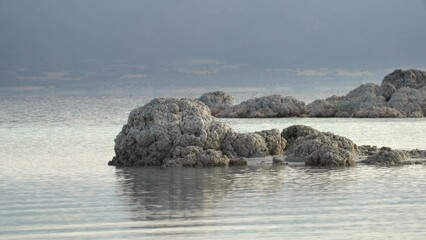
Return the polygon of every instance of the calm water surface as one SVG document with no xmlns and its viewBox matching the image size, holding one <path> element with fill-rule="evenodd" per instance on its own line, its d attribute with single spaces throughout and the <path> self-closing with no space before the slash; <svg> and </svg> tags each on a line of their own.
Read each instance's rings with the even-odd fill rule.
<svg viewBox="0 0 426 240">
<path fill-rule="evenodd" d="M 426 182 L 425 165 L 385 168 L 362 166 L 345 169 L 322 169 L 303 167 L 282 167 L 260 166 L 194 169 L 166 168 L 114 168 L 106 165 L 113 155 L 113 139 L 120 130 L 131 109 L 144 103 L 149 99 L 141 97 L 105 97 L 101 98 L 81 97 L 10 98 L 0 98 L 0 239 L 199 239 L 283 238 L 372 239 L 382 238 L 405 239 L 423 239 L 426 234 Z M 330 131 L 350 138 L 357 143 L 408 149 L 413 148 L 426 149 L 423 135 L 426 130 L 426 121 L 422 119 L 286 119 L 225 119 L 239 132 L 276 128 L 281 129 L 292 124 L 305 124 L 324 131 Z"/>
</svg>

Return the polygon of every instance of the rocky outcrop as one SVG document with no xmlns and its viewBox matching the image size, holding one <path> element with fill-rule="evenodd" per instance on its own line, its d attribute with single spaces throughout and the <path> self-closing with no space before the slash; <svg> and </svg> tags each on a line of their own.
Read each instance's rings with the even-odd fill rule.
<svg viewBox="0 0 426 240">
<path fill-rule="evenodd" d="M 389 106 L 394 109 L 400 112 L 407 117 L 422 117 L 426 116 L 426 86 L 420 89 L 416 89 L 404 87 L 397 90 L 399 91 L 394 93 L 389 101 Z"/>
<path fill-rule="evenodd" d="M 357 156 L 358 152 L 357 146 L 349 139 L 331 133 L 321 132 L 306 126 L 298 125 L 296 126 L 292 126 L 283 130 L 282 135 L 289 137 L 288 142 L 288 146 L 285 153 L 286 161 L 293 162 L 303 162 L 307 165 L 312 166 L 340 166 L 345 167 L 350 166 L 354 166 L 355 162 L 354 158 Z"/>
<path fill-rule="evenodd" d="M 274 129 L 270 130 L 266 130 L 258 132 L 255 133 L 258 134 L 264 138 L 266 143 L 269 150 L 269 155 L 282 155 L 284 154 L 284 150 L 286 146 L 287 141 L 286 140 L 281 134 L 278 129 Z"/>
<path fill-rule="evenodd" d="M 358 146 L 358 149 L 359 155 L 363 156 L 367 156 L 375 154 L 380 150 L 376 147 L 378 146 L 364 145 L 360 145 L 362 146 Z"/>
<path fill-rule="evenodd" d="M 303 125 L 293 125 L 284 129 L 283 130 L 281 134 L 282 137 L 287 140 L 287 146 L 288 146 L 292 145 L 294 141 L 295 141 L 299 138 L 308 136 L 309 135 L 318 135 L 320 132 L 318 130 L 314 129 L 311 127 Z"/>
<path fill-rule="evenodd" d="M 307 116 L 311 117 L 376 118 L 426 117 L 426 72 L 418 70 L 396 70 L 390 74 L 385 76 L 380 86 L 373 83 L 369 83 L 363 84 L 351 91 L 345 96 L 334 96 L 324 99 L 318 99 L 314 101 L 306 106 L 304 102 L 298 100 L 290 96 L 285 97 L 278 95 L 274 95 L 251 99 L 245 101 L 233 106 L 234 98 L 221 91 L 208 93 L 201 96 L 200 100 L 209 106 L 213 115 L 222 118 L 268 118 L 291 117 L 302 117 Z"/>
<path fill-rule="evenodd" d="M 239 164 L 246 165 L 246 161 L 240 157 L 263 157 L 272 154 L 282 154 L 285 143 L 277 130 L 264 131 L 257 133 L 238 133 L 234 131 L 226 124 L 221 122 L 210 114 L 210 109 L 200 101 L 193 99 L 169 99 L 159 98 L 154 99 L 144 106 L 133 110 L 130 114 L 127 122 L 115 139 L 115 156 L 108 164 L 118 166 L 178 166 L 187 167 L 210 166 L 223 166 Z"/>
<path fill-rule="evenodd" d="M 167 99 L 161 98 L 154 99 L 144 106 L 133 110 L 130 114 L 127 122 L 115 139 L 115 155 L 108 165 L 121 166 L 153 166 L 176 167 L 199 167 L 216 166 L 247 165 L 247 158 L 273 155 L 273 165 L 285 165 L 285 161 L 294 162 L 302 162 L 310 166 L 355 166 L 355 157 L 359 155 L 369 155 L 364 163 L 378 165 L 382 164 L 391 165 L 407 164 L 414 161 L 408 161 L 407 158 L 426 158 L 426 152 L 418 150 L 407 151 L 367 146 L 357 147 L 351 140 L 331 133 L 321 132 L 310 127 L 301 125 L 296 125 L 286 128 L 281 132 L 276 129 L 250 133 L 239 133 L 234 131 L 226 124 L 221 122 L 210 114 L 210 109 L 199 100 L 191 99 Z"/>
<path fill-rule="evenodd" d="M 324 100 L 325 99 L 318 99 L 307 105 L 308 112 L 310 117 L 335 117 L 337 112 L 338 112 L 338 106 L 339 102 L 343 100 L 344 96 L 338 96 L 334 95 L 330 97 Z"/>
<path fill-rule="evenodd" d="M 341 97 L 333 96 L 324 100 L 316 100 L 308 105 L 309 113 L 309 117 L 349 117 L 364 118 L 403 117 L 403 115 L 397 110 L 387 106 L 386 98 L 379 94 L 384 91 L 380 86 L 372 83 L 367 84 L 364 84 L 353 90 L 346 95 Z"/>
<path fill-rule="evenodd" d="M 421 160 L 416 159 L 412 159 L 413 156 L 409 153 L 412 151 L 394 150 L 393 149 L 386 147 L 381 147 L 377 152 L 372 154 L 368 156 L 368 157 L 364 160 L 360 162 L 371 165 L 390 166 L 404 165 L 415 164 L 422 164 L 423 161 Z"/>
<path fill-rule="evenodd" d="M 285 97 L 278 95 L 273 95 L 252 99 L 250 99 L 232 107 L 218 112 L 217 117 L 228 118 L 262 118 L 285 117 L 297 117 L 304 116 L 308 113 L 304 102 L 298 100 L 291 96 Z"/>
<path fill-rule="evenodd" d="M 206 93 L 202 95 L 199 99 L 201 101 L 210 108 L 212 116 L 216 116 L 218 112 L 232 107 L 234 105 L 235 99 L 231 96 L 221 91 L 216 91 L 214 92 Z"/>
<path fill-rule="evenodd" d="M 372 83 L 364 84 L 353 90 L 346 95 L 341 97 L 333 96 L 324 100 L 316 100 L 307 105 L 310 117 L 345 117 L 368 118 L 379 118 L 418 117 L 422 117 L 426 116 L 426 72 L 417 70 L 395 70 L 394 72 L 386 76 L 380 86 Z"/>
<path fill-rule="evenodd" d="M 405 154 L 410 158 L 417 158 L 426 159 L 426 151 L 417 149 L 414 149 L 412 150 L 407 151 L 406 149 Z"/>
<path fill-rule="evenodd" d="M 404 71 L 400 69 L 398 69 L 396 70 L 390 74 L 384 77 L 382 84 L 388 84 L 392 85 L 397 89 L 403 88 L 404 87 L 416 89 L 420 89 L 424 87 L 426 87 L 426 71 L 416 70 L 413 69 Z"/>
</svg>

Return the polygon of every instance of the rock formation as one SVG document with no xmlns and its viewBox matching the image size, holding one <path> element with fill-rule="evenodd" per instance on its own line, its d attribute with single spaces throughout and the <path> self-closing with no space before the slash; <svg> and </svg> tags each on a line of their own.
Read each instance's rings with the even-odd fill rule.
<svg viewBox="0 0 426 240">
<path fill-rule="evenodd" d="M 199 99 L 201 101 L 210 108 L 212 116 L 216 116 L 219 111 L 227 109 L 233 106 L 235 101 L 233 97 L 221 91 L 216 91 L 214 92 L 206 93 L 202 95 Z"/>
<path fill-rule="evenodd" d="M 334 96 L 324 99 L 318 99 L 314 101 L 306 106 L 304 102 L 298 100 L 290 96 L 285 97 L 278 95 L 268 96 L 246 100 L 237 105 L 233 105 L 234 100 L 233 97 L 223 92 L 213 92 L 202 95 L 199 99 L 211 108 L 212 115 L 224 118 L 268 118 L 291 117 L 333 117 L 376 118 L 422 117 L 426 116 L 426 72 L 418 70 L 396 70 L 390 74 L 385 76 L 380 86 L 373 83 L 369 83 L 363 84 L 351 91 L 345 96 Z"/>
<path fill-rule="evenodd" d="M 372 83 L 364 84 L 353 90 L 346 95 L 341 97 L 333 96 L 324 100 L 323 99 L 317 100 L 307 105 L 310 117 L 338 117 L 375 118 L 418 117 L 422 117 L 426 116 L 426 72 L 417 70 L 395 70 L 394 72 L 386 76 L 380 86 Z"/>
<path fill-rule="evenodd" d="M 417 150 L 407 151 L 402 151 L 366 146 L 357 147 L 351 140 L 331 133 L 321 132 L 310 127 L 301 125 L 296 125 L 286 128 L 281 132 L 276 129 L 250 133 L 239 133 L 234 131 L 227 125 L 211 115 L 208 107 L 199 100 L 191 99 L 168 99 L 161 98 L 154 99 L 144 106 L 135 109 L 130 113 L 128 121 L 117 136 L 115 140 L 115 156 L 108 165 L 123 166 L 146 166 L 189 167 L 246 165 L 248 161 L 244 158 L 274 156 L 273 164 L 278 165 L 286 164 L 283 160 L 293 162 L 302 162 L 310 166 L 355 166 L 355 157 L 359 155 L 368 155 L 367 159 L 363 162 L 367 164 L 378 164 L 395 165 L 413 163 L 406 158 L 426 158 L 426 152 Z"/>
<path fill-rule="evenodd" d="M 283 130 L 281 134 L 282 137 L 287 140 L 287 145 L 289 146 L 293 144 L 293 142 L 299 138 L 308 136 L 309 135 L 317 135 L 320 133 L 319 131 L 314 129 L 311 127 L 303 125 L 294 125 L 283 129 Z"/>
<path fill-rule="evenodd" d="M 288 136 L 288 146 L 285 153 L 286 161 L 293 162 L 303 162 L 307 165 L 312 166 L 340 166 L 345 167 L 350 166 L 354 166 L 355 162 L 354 158 L 358 155 L 358 150 L 356 145 L 350 140 L 346 138 L 326 132 L 321 132 L 306 126 L 296 125 L 297 126 L 292 126 L 283 130 L 282 136 Z"/>
<path fill-rule="evenodd" d="M 399 88 L 406 87 L 416 89 L 420 89 L 426 86 L 426 73 L 425 71 L 410 69 L 412 70 L 408 70 L 404 71 L 399 69 L 384 77 L 382 85 L 386 83 L 393 85 L 396 89 L 401 89 Z"/>
<path fill-rule="evenodd" d="M 407 117 L 422 117 L 426 116 L 426 86 L 420 89 L 416 89 L 404 87 L 399 89 L 394 93 L 389 101 L 389 106 L 394 109 L 400 112 Z"/>
<path fill-rule="evenodd" d="M 217 117 L 230 118 L 261 118 L 284 117 L 300 117 L 306 115 L 307 111 L 306 107 L 304 102 L 298 100 L 291 96 L 283 97 L 279 95 L 272 95 L 248 100 L 241 103 L 230 108 L 225 109 L 218 112 Z"/>
<path fill-rule="evenodd" d="M 266 130 L 254 133 L 258 134 L 264 138 L 266 142 L 267 146 L 269 150 L 269 155 L 282 155 L 284 154 L 284 150 L 286 146 L 287 141 L 286 140 L 279 131 L 278 129 L 274 129 L 270 130 Z"/>
<path fill-rule="evenodd" d="M 211 115 L 208 107 L 199 100 L 191 99 L 169 99 L 159 98 L 154 99 L 144 106 L 134 109 L 130 114 L 127 122 L 115 139 L 115 151 L 116 155 L 108 164 L 118 166 L 182 166 L 186 167 L 205 166 L 224 166 L 236 164 L 245 165 L 245 160 L 240 157 L 263 157 L 272 154 L 282 154 L 285 143 L 278 130 L 263 131 L 258 133 L 236 133 L 226 124 L 221 122 Z"/>
<path fill-rule="evenodd" d="M 368 156 L 365 160 L 364 160 L 360 162 L 371 165 L 390 166 L 404 165 L 415 164 L 422 164 L 423 160 L 413 159 L 414 155 L 411 154 L 412 151 L 394 150 L 390 148 L 386 147 L 381 147 L 383 148 L 378 149 L 378 151 Z M 419 158 L 420 156 L 421 155 L 416 156 Z"/>
</svg>

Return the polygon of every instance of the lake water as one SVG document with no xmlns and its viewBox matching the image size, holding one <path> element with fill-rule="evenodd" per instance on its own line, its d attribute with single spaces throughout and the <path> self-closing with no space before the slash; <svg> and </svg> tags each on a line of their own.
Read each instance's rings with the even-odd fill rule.
<svg viewBox="0 0 426 240">
<path fill-rule="evenodd" d="M 320 237 L 328 239 L 424 239 L 426 232 L 426 165 L 418 165 L 389 168 L 385 167 L 359 166 L 351 168 L 322 169 L 306 167 L 282 167 L 260 166 L 218 168 L 117 168 L 106 165 L 113 155 L 113 140 L 132 109 L 145 103 L 148 99 L 143 97 L 1 97 L 0 105 L 0 239 L 225 239 L 267 238 L 272 239 L 294 238 L 315 239 Z M 328 131 L 348 137 L 358 144 L 367 144 L 406 149 L 416 148 L 425 149 L 426 119 L 322 119 L 286 118 L 282 119 L 224 119 L 238 131 L 250 131 L 274 128 L 280 129 L 295 124 L 305 124 L 324 131 Z"/>
</svg>

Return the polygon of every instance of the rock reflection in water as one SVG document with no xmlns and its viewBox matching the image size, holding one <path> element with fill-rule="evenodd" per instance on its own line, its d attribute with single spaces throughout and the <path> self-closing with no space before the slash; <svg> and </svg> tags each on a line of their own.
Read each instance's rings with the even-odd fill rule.
<svg viewBox="0 0 426 240">
<path fill-rule="evenodd" d="M 253 207 L 264 207 L 268 208 L 268 204 L 260 206 L 248 199 L 251 196 L 262 196 L 261 201 L 272 199 L 278 200 L 276 196 L 282 196 L 281 200 L 276 202 L 278 204 L 287 202 L 289 196 L 296 196 L 305 191 L 309 192 L 316 188 L 320 193 L 339 192 L 344 190 L 346 185 L 350 184 L 357 175 L 355 169 L 327 169 L 298 167 L 294 168 L 282 166 L 251 166 L 247 167 L 207 168 L 163 168 L 159 167 L 137 168 L 118 168 L 116 174 L 120 195 L 129 207 L 132 214 L 132 219 L 136 221 L 176 219 L 190 219 L 215 215 L 233 205 L 237 208 L 248 203 L 253 204 Z"/>
<path fill-rule="evenodd" d="M 171 218 L 184 218 L 194 210 L 201 210 L 207 207 L 211 208 L 227 194 L 232 183 L 232 174 L 228 174 L 230 168 L 172 168 L 150 167 L 148 168 L 125 168 L 117 169 L 116 174 L 119 181 L 123 197 L 128 204 L 132 213 L 134 213 L 134 220 L 151 220 Z"/>
<path fill-rule="evenodd" d="M 385 237 L 410 238 L 417 235 L 414 230 L 410 236 L 401 235 L 406 228 L 420 229 L 424 220 L 425 205 L 417 200 L 425 198 L 423 166 L 409 166 L 398 168 L 380 168 L 361 165 L 356 167 L 346 168 L 324 168 L 281 166 L 258 166 L 215 168 L 117 168 L 116 172 L 118 192 L 122 202 L 130 212 L 131 229 L 143 235 L 167 238 L 188 235 L 195 239 L 209 239 L 213 236 L 218 239 L 243 239 L 257 237 L 272 239 L 282 239 L 282 237 L 316 239 L 317 237 L 342 239 L 347 237 L 348 232 L 358 233 L 355 239 L 371 237 L 371 232 L 378 232 Z"/>
</svg>

